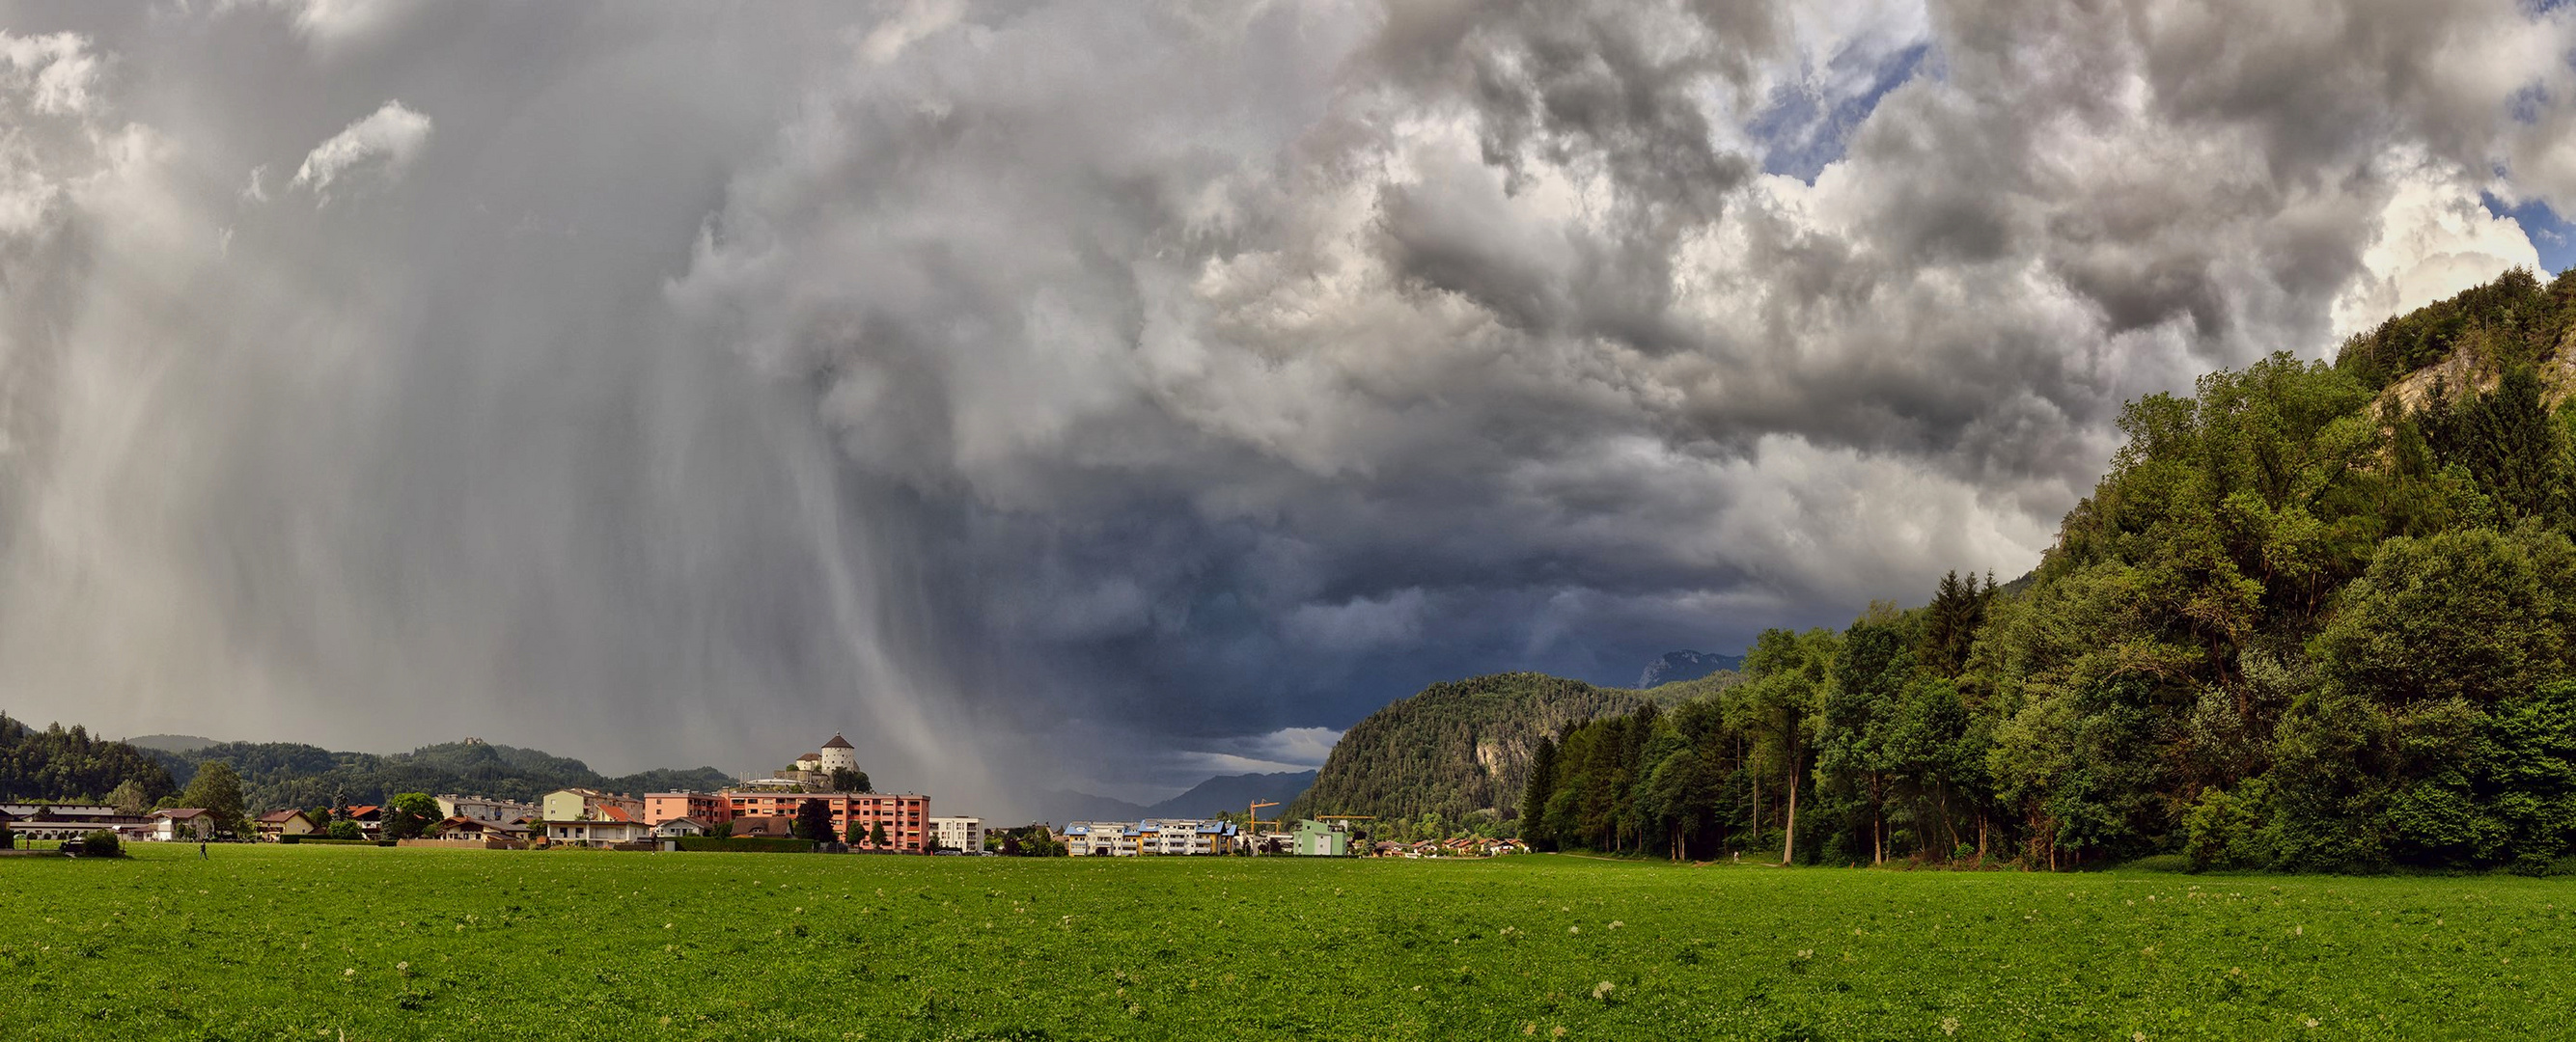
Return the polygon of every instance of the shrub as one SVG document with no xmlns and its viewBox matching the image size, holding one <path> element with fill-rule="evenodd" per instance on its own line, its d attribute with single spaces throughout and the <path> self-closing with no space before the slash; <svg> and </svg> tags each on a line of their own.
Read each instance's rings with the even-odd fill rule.
<svg viewBox="0 0 2576 1042">
<path fill-rule="evenodd" d="M 113 857 L 121 855 L 121 845 L 116 833 L 106 830 L 95 830 L 84 835 L 82 857 Z"/>
</svg>

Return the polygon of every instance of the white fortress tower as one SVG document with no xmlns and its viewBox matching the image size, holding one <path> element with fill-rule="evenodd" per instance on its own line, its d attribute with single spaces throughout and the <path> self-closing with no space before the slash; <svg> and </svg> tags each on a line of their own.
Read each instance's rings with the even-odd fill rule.
<svg viewBox="0 0 2576 1042">
<path fill-rule="evenodd" d="M 820 770 L 827 773 L 837 769 L 857 770 L 858 766 L 853 747 L 838 733 L 820 748 Z"/>
</svg>

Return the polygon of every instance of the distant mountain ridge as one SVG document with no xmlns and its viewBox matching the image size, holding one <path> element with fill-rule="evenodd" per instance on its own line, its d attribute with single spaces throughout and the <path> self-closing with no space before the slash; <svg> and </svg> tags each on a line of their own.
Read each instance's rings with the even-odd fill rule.
<svg viewBox="0 0 2576 1042">
<path fill-rule="evenodd" d="M 1640 690 L 1653 688 L 1662 684 L 1700 679 L 1718 672 L 1740 672 L 1745 656 L 1705 653 L 1693 650 L 1681 650 L 1667 653 L 1645 668 L 1636 686 Z"/>
<path fill-rule="evenodd" d="M 1035 809 L 1039 819 L 1061 826 L 1067 822 L 1082 820 L 1117 821 L 1150 818 L 1210 818 L 1223 811 L 1242 811 L 1255 800 L 1288 804 L 1306 791 L 1318 775 L 1316 771 L 1256 773 L 1212 777 L 1180 795 L 1149 805 L 1069 790 L 1049 790 L 1039 794 Z M 1264 819 L 1278 812 L 1276 807 L 1263 810 Z"/>
<path fill-rule="evenodd" d="M 217 740 L 198 736 L 166 734 L 154 734 L 126 738 L 124 742 L 137 748 L 177 753 L 185 753 L 217 744 Z"/>
<path fill-rule="evenodd" d="M 184 788 L 203 762 L 226 760 L 241 777 L 246 805 L 254 812 L 280 808 L 332 806 L 336 798 L 352 804 L 381 803 L 400 792 L 459 793 L 526 801 L 563 787 L 586 787 L 628 792 L 717 789 L 734 783 L 731 775 L 712 767 L 652 770 L 623 776 L 602 776 L 580 760 L 528 749 L 467 740 L 426 746 L 401 754 L 338 752 L 300 743 L 216 742 L 181 751 L 139 746 Z"/>
</svg>

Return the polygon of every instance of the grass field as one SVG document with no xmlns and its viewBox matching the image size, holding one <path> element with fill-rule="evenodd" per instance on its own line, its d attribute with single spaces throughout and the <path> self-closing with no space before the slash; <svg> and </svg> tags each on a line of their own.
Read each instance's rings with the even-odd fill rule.
<svg viewBox="0 0 2576 1042">
<path fill-rule="evenodd" d="M 2561 1035 L 2576 1028 L 2576 955 L 2568 945 L 2576 883 L 2547 880 L 1889 872 L 1668 866 L 1540 856 L 1462 862 L 1167 859 L 1105 861 L 251 847 L 139 846 L 130 861 L 0 860 L 0 1037 L 16 1040 L 578 1038 L 906 1039 L 1255 1038 L 2403 1038 Z"/>
</svg>

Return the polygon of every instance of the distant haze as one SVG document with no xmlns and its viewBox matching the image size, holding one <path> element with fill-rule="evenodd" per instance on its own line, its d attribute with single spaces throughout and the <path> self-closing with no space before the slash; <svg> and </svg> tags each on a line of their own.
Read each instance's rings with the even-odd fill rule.
<svg viewBox="0 0 2576 1042">
<path fill-rule="evenodd" d="M 1622 686 L 1672 648 L 1744 647 L 1762 627 L 1840 624 L 1875 599 L 1920 603 L 1945 571 L 2024 573 L 2119 443 L 2119 405 L 2281 349 L 2316 358 L 2383 315 L 2560 252 L 2576 187 L 2576 11 L 2514 0 L 2157 0 L 2049 7 L 1981 2 L 1011 2 L 454 4 L 412 0 L 0 4 L 0 585 L 0 710 L 34 721 L 392 751 L 469 735 L 579 757 L 610 773 L 701 763 L 764 772 L 842 731 L 877 782 L 1001 820 L 1047 788 L 1156 798 L 1214 775 L 1308 770 L 1355 719 L 1434 680 L 1525 668 Z"/>
</svg>

